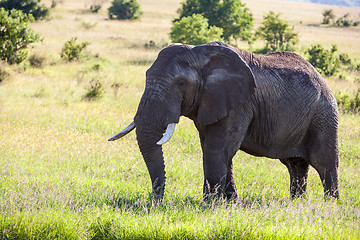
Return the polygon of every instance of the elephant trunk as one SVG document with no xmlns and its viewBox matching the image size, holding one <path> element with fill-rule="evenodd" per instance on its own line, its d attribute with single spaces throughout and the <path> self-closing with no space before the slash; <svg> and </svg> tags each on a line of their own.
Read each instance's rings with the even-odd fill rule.
<svg viewBox="0 0 360 240">
<path fill-rule="evenodd" d="M 161 200 L 163 196 L 165 185 L 165 170 L 163 153 L 161 144 L 168 140 L 169 138 L 168 134 L 163 135 L 167 126 L 170 122 L 169 113 L 163 106 L 162 102 L 147 98 L 145 93 L 140 103 L 134 120 L 136 127 L 136 134 L 139 147 L 149 172 L 152 183 L 153 193 L 154 200 Z"/>
<path fill-rule="evenodd" d="M 149 172 L 152 184 L 152 189 L 153 189 L 152 193 L 155 200 L 161 200 L 163 196 L 164 192 L 165 184 L 165 168 L 163 155 L 162 146 L 157 144 L 157 142 L 162 136 L 163 132 L 154 130 L 154 128 L 150 127 L 143 127 L 140 120 L 135 123 L 140 126 L 136 128 L 136 134 L 139 147 Z"/>
</svg>

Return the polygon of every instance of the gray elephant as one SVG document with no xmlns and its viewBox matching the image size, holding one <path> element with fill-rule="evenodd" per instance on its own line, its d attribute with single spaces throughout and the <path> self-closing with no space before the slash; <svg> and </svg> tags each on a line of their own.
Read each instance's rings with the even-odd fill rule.
<svg viewBox="0 0 360 240">
<path fill-rule="evenodd" d="M 133 122 L 125 129 L 108 140 L 112 141 L 118 139 L 136 128 L 137 141 L 150 175 L 155 199 L 162 199 L 165 185 L 165 175 L 163 154 L 161 145 L 169 140 L 181 115 L 192 119 L 199 133 L 203 155 L 204 185 L 203 190 L 204 198 L 214 197 L 238 198 L 232 170 L 232 158 L 239 149 L 252 155 L 278 159 L 287 167 L 290 175 L 290 190 L 291 198 L 302 196 L 306 190 L 309 165 L 315 168 L 319 175 L 323 185 L 325 196 L 339 197 L 337 168 L 339 160 L 338 155 L 338 113 L 336 101 L 331 91 L 319 73 L 305 60 L 296 54 L 288 52 L 277 52 L 264 55 L 258 55 L 241 50 L 220 42 L 216 42 L 198 46 L 174 44 L 162 50 L 153 64 L 146 72 L 146 86 Z"/>
</svg>

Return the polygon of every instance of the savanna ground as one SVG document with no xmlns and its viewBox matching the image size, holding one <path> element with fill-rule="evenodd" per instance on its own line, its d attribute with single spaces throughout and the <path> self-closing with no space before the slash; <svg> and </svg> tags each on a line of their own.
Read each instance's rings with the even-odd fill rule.
<svg viewBox="0 0 360 240">
<path fill-rule="evenodd" d="M 339 144 L 340 158 L 339 176 L 341 199 L 337 201 L 324 201 L 321 183 L 317 174 L 312 168 L 309 173 L 308 198 L 289 201 L 289 178 L 286 168 L 277 160 L 258 158 L 239 152 L 234 159 L 235 178 L 239 194 L 239 201 L 235 203 L 222 202 L 214 204 L 204 204 L 201 199 L 203 178 L 201 154 L 197 132 L 189 120 L 182 118 L 172 139 L 164 148 L 167 182 L 163 204 L 155 208 L 149 200 L 150 179 L 137 145 L 134 132 L 116 142 L 106 142 L 108 138 L 131 122 L 144 87 L 146 70 L 154 60 L 161 47 L 169 43 L 169 33 L 172 19 L 177 17 L 176 9 L 181 5 L 179 0 L 139 1 L 144 14 L 140 21 L 108 21 L 106 10 L 110 3 L 106 2 L 98 15 L 87 12 L 90 1 L 66 1 L 51 11 L 52 20 L 33 23 L 33 28 L 43 36 L 43 42 L 35 45 L 30 54 L 46 57 L 43 68 L 33 68 L 26 62 L 16 67 L 0 63 L 1 72 L 6 73 L 5 80 L 0 83 L 0 239 L 178 239 L 360 239 L 360 114 L 342 113 L 340 117 Z M 282 13 L 300 34 L 299 52 L 315 42 L 329 48 L 333 42 L 338 45 L 339 52 L 348 53 L 352 59 L 360 60 L 360 28 L 334 28 L 320 25 L 322 9 L 332 8 L 338 16 L 350 11 L 353 17 L 359 16 L 360 9 L 277 1 L 244 1 L 254 14 L 257 24 L 261 21 L 263 12 L 271 10 Z M 60 59 L 60 53 L 63 43 L 74 36 L 92 43 L 87 49 L 88 56 L 80 61 L 67 63 Z M 355 92 L 359 87 L 359 73 L 346 73 L 349 79 L 327 78 L 333 91 Z M 102 98 L 95 101 L 85 101 L 83 97 L 94 82 L 100 82 L 104 93 Z M 259 41 L 250 48 L 246 43 L 238 42 L 239 47 L 250 50 L 265 45 Z M 152 40 L 156 46 L 151 48 L 143 48 Z"/>
</svg>

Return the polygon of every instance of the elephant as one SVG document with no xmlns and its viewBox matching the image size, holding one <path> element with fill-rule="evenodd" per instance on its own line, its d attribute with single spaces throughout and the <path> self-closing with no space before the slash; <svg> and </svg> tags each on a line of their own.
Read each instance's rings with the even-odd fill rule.
<svg viewBox="0 0 360 240">
<path fill-rule="evenodd" d="M 146 72 L 146 85 L 133 122 L 125 129 L 108 140 L 113 141 L 124 136 L 136 128 L 136 138 L 151 178 L 153 198 L 161 201 L 164 195 L 165 181 L 165 169 L 162 145 L 170 139 L 181 116 L 189 117 L 194 123 L 198 131 L 203 155 L 203 170 L 204 174 L 203 195 L 204 200 L 216 198 L 238 199 L 232 167 L 232 160 L 238 149 L 252 155 L 278 159 L 287 167 L 290 177 L 290 195 L 291 199 L 306 195 L 306 189 L 309 166 L 314 167 L 320 177 L 323 186 L 325 198 L 339 198 L 338 175 L 339 154 L 338 149 L 338 107 L 333 94 L 323 78 L 312 65 L 299 55 L 289 52 L 277 52 L 261 55 L 248 52 L 221 42 L 212 42 L 197 46 L 182 44 L 173 44 L 161 50 L 153 64 Z"/>
</svg>

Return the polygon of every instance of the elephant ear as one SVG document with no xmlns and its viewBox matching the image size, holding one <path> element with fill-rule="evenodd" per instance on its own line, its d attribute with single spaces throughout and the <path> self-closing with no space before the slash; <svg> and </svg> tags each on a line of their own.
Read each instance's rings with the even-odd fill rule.
<svg viewBox="0 0 360 240">
<path fill-rule="evenodd" d="M 198 52 L 205 63 L 202 68 L 203 79 L 204 83 L 203 90 L 199 105 L 197 120 L 200 124 L 207 125 L 214 123 L 223 118 L 228 114 L 230 110 L 244 102 L 254 93 L 256 85 L 254 77 L 250 68 L 236 52 L 227 47 L 219 46 L 204 45 L 195 47 L 194 50 Z"/>
</svg>

